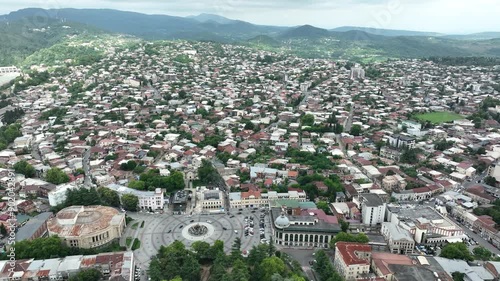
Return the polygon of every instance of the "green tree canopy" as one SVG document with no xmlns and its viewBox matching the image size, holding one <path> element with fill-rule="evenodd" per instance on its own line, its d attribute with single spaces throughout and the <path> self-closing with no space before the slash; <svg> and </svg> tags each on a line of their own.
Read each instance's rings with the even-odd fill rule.
<svg viewBox="0 0 500 281">
<path fill-rule="evenodd" d="M 367 235 L 363 233 L 356 234 L 352 234 L 344 232 L 339 232 L 330 242 L 330 246 L 331 248 L 335 248 L 335 243 L 343 241 L 344 242 L 369 243 L 369 239 Z"/>
<path fill-rule="evenodd" d="M 352 125 L 350 132 L 351 135 L 356 136 L 360 136 L 361 132 L 362 132 L 362 128 L 361 125 L 355 124 L 356 125 Z"/>
<path fill-rule="evenodd" d="M 445 258 L 452 259 L 459 259 L 468 261 L 472 261 L 473 257 L 467 247 L 464 243 L 451 243 L 444 246 L 442 250 L 440 256 Z"/>
<path fill-rule="evenodd" d="M 125 210 L 132 211 L 137 211 L 139 201 L 137 196 L 132 194 L 125 194 L 123 195 L 122 196 L 122 205 Z"/>
<path fill-rule="evenodd" d="M 71 276 L 68 281 L 97 281 L 102 280 L 102 276 L 103 277 L 101 273 L 98 269 L 91 268 L 89 269 L 85 269 L 80 271 L 75 275 Z"/>
<path fill-rule="evenodd" d="M 217 171 L 212 165 L 210 161 L 206 160 L 202 160 L 202 164 L 198 169 L 198 176 L 200 181 L 205 184 L 214 184 L 218 181 L 220 176 L 219 175 Z"/>
<path fill-rule="evenodd" d="M 285 272 L 285 265 L 283 261 L 279 258 L 275 256 L 271 257 L 269 257 L 264 259 L 260 265 L 260 270 L 262 270 L 262 280 L 267 281 L 271 281 L 272 276 L 276 273 L 282 276 Z"/>
<path fill-rule="evenodd" d="M 58 185 L 60 184 L 69 182 L 70 180 L 69 176 L 60 169 L 56 167 L 53 167 L 47 171 L 46 180 L 48 182 Z"/>
<path fill-rule="evenodd" d="M 314 115 L 310 114 L 306 114 L 301 118 L 302 124 L 302 126 L 313 126 L 314 124 L 315 119 Z"/>
<path fill-rule="evenodd" d="M 492 256 L 492 254 L 489 250 L 482 246 L 480 246 L 473 249 L 473 253 L 476 258 L 477 259 L 485 261 L 490 260 Z"/>
<path fill-rule="evenodd" d="M 97 191 L 100 197 L 102 204 L 109 206 L 115 207 L 119 207 L 120 205 L 120 201 L 119 194 L 115 191 L 105 187 L 98 187 Z"/>
<path fill-rule="evenodd" d="M 33 166 L 29 164 L 26 160 L 22 160 L 16 163 L 15 163 L 13 167 L 16 173 L 19 173 L 24 175 L 29 178 L 34 177 L 36 172 Z"/>
</svg>

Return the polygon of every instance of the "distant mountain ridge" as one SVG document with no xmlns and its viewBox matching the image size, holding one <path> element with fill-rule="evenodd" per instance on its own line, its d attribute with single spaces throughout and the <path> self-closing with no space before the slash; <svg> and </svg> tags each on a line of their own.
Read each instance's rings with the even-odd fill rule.
<svg viewBox="0 0 500 281">
<path fill-rule="evenodd" d="M 338 32 L 355 31 L 361 31 L 372 34 L 377 35 L 392 37 L 397 36 L 443 36 L 444 34 L 433 32 L 412 31 L 404 30 L 383 29 L 375 28 L 362 27 L 348 26 L 339 27 L 329 30 Z"/>
<path fill-rule="evenodd" d="M 177 39 L 210 41 L 248 45 L 260 49 L 291 52 L 303 57 L 339 59 L 354 59 L 417 58 L 435 56 L 500 56 L 499 39 L 489 39 L 500 34 L 491 32 L 467 35 L 444 35 L 439 33 L 354 27 L 341 27 L 329 30 L 308 25 L 288 27 L 257 25 L 244 21 L 231 19 L 211 14 L 203 14 L 186 17 L 163 15 L 152 15 L 108 9 L 46 9 L 30 8 L 9 13 L 0 17 L 0 26 L 10 41 L 16 41 L 19 32 L 9 27 L 12 26 L 22 27 L 26 30 L 49 27 L 49 24 L 66 25 L 75 24 L 80 27 L 111 33 L 127 34 L 148 40 L 170 40 Z M 27 48 L 26 54 L 22 54 L 22 48 L 12 50 L 12 44 L 4 40 L 0 40 L 0 54 L 5 48 L 18 53 L 17 58 L 28 56 L 30 51 L 48 47 L 54 40 L 39 45 L 35 40 L 45 40 L 39 36 L 35 36 L 29 39 L 34 41 L 32 45 L 37 48 Z M 63 41 L 65 32 L 52 35 Z M 24 45 L 32 43 L 24 42 Z"/>
</svg>

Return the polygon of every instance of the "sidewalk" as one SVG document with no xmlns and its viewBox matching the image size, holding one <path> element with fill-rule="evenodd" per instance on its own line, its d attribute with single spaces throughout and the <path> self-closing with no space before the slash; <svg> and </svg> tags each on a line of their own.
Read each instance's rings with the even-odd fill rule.
<svg viewBox="0 0 500 281">
<path fill-rule="evenodd" d="M 141 224 L 143 220 L 141 219 L 135 219 L 129 223 L 125 229 L 125 230 L 120 239 L 120 245 L 123 246 L 127 247 L 128 252 L 131 248 L 133 244 L 134 239 L 137 238 L 140 228 L 140 224 Z M 129 246 L 128 244 L 127 246 L 126 242 L 127 237 L 132 237 L 132 241 Z M 132 229 L 132 225 L 136 224 L 134 223 L 139 223 L 136 229 Z"/>
</svg>

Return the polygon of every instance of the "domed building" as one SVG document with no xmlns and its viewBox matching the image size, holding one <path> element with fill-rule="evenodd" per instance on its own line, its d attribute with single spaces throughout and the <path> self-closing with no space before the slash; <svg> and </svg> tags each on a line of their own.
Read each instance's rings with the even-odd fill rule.
<svg viewBox="0 0 500 281">
<path fill-rule="evenodd" d="M 316 208 L 307 208 L 306 203 L 316 206 L 311 202 L 298 202 L 299 206 L 289 206 L 273 207 L 270 212 L 272 221 L 274 221 L 272 229 L 272 238 L 276 244 L 280 245 L 300 248 L 301 247 L 314 247 L 327 248 L 332 238 L 341 231 L 336 217 L 327 215 L 323 211 Z"/>
<path fill-rule="evenodd" d="M 126 224 L 125 218 L 125 214 L 118 211 L 114 208 L 103 206 L 73 206 L 62 209 L 56 216 L 47 221 L 47 228 L 50 235 L 58 235 L 68 246 L 84 248 L 95 248 L 104 246 L 121 237 Z"/>
<path fill-rule="evenodd" d="M 282 212 L 280 216 L 276 218 L 275 223 L 274 223 L 276 228 L 281 229 L 287 228 L 290 224 L 289 219 L 285 216 L 284 212 L 283 214 Z"/>
</svg>

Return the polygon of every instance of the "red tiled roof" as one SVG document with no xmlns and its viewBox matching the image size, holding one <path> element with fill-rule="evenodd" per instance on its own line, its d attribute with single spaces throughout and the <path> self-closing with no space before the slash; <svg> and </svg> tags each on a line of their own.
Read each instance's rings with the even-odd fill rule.
<svg viewBox="0 0 500 281">
<path fill-rule="evenodd" d="M 261 198 L 261 193 L 260 191 L 256 191 L 250 190 L 247 192 L 242 192 L 241 195 L 242 200 L 244 198 L 248 198 L 252 195 L 256 197 L 254 198 Z"/>
<path fill-rule="evenodd" d="M 336 244 L 336 248 L 339 252 L 346 265 L 348 266 L 356 264 L 369 264 L 369 260 L 359 258 L 356 254 L 356 253 L 361 252 L 371 252 L 371 246 L 367 244 L 354 243 L 344 242 L 337 242 Z"/>
</svg>

